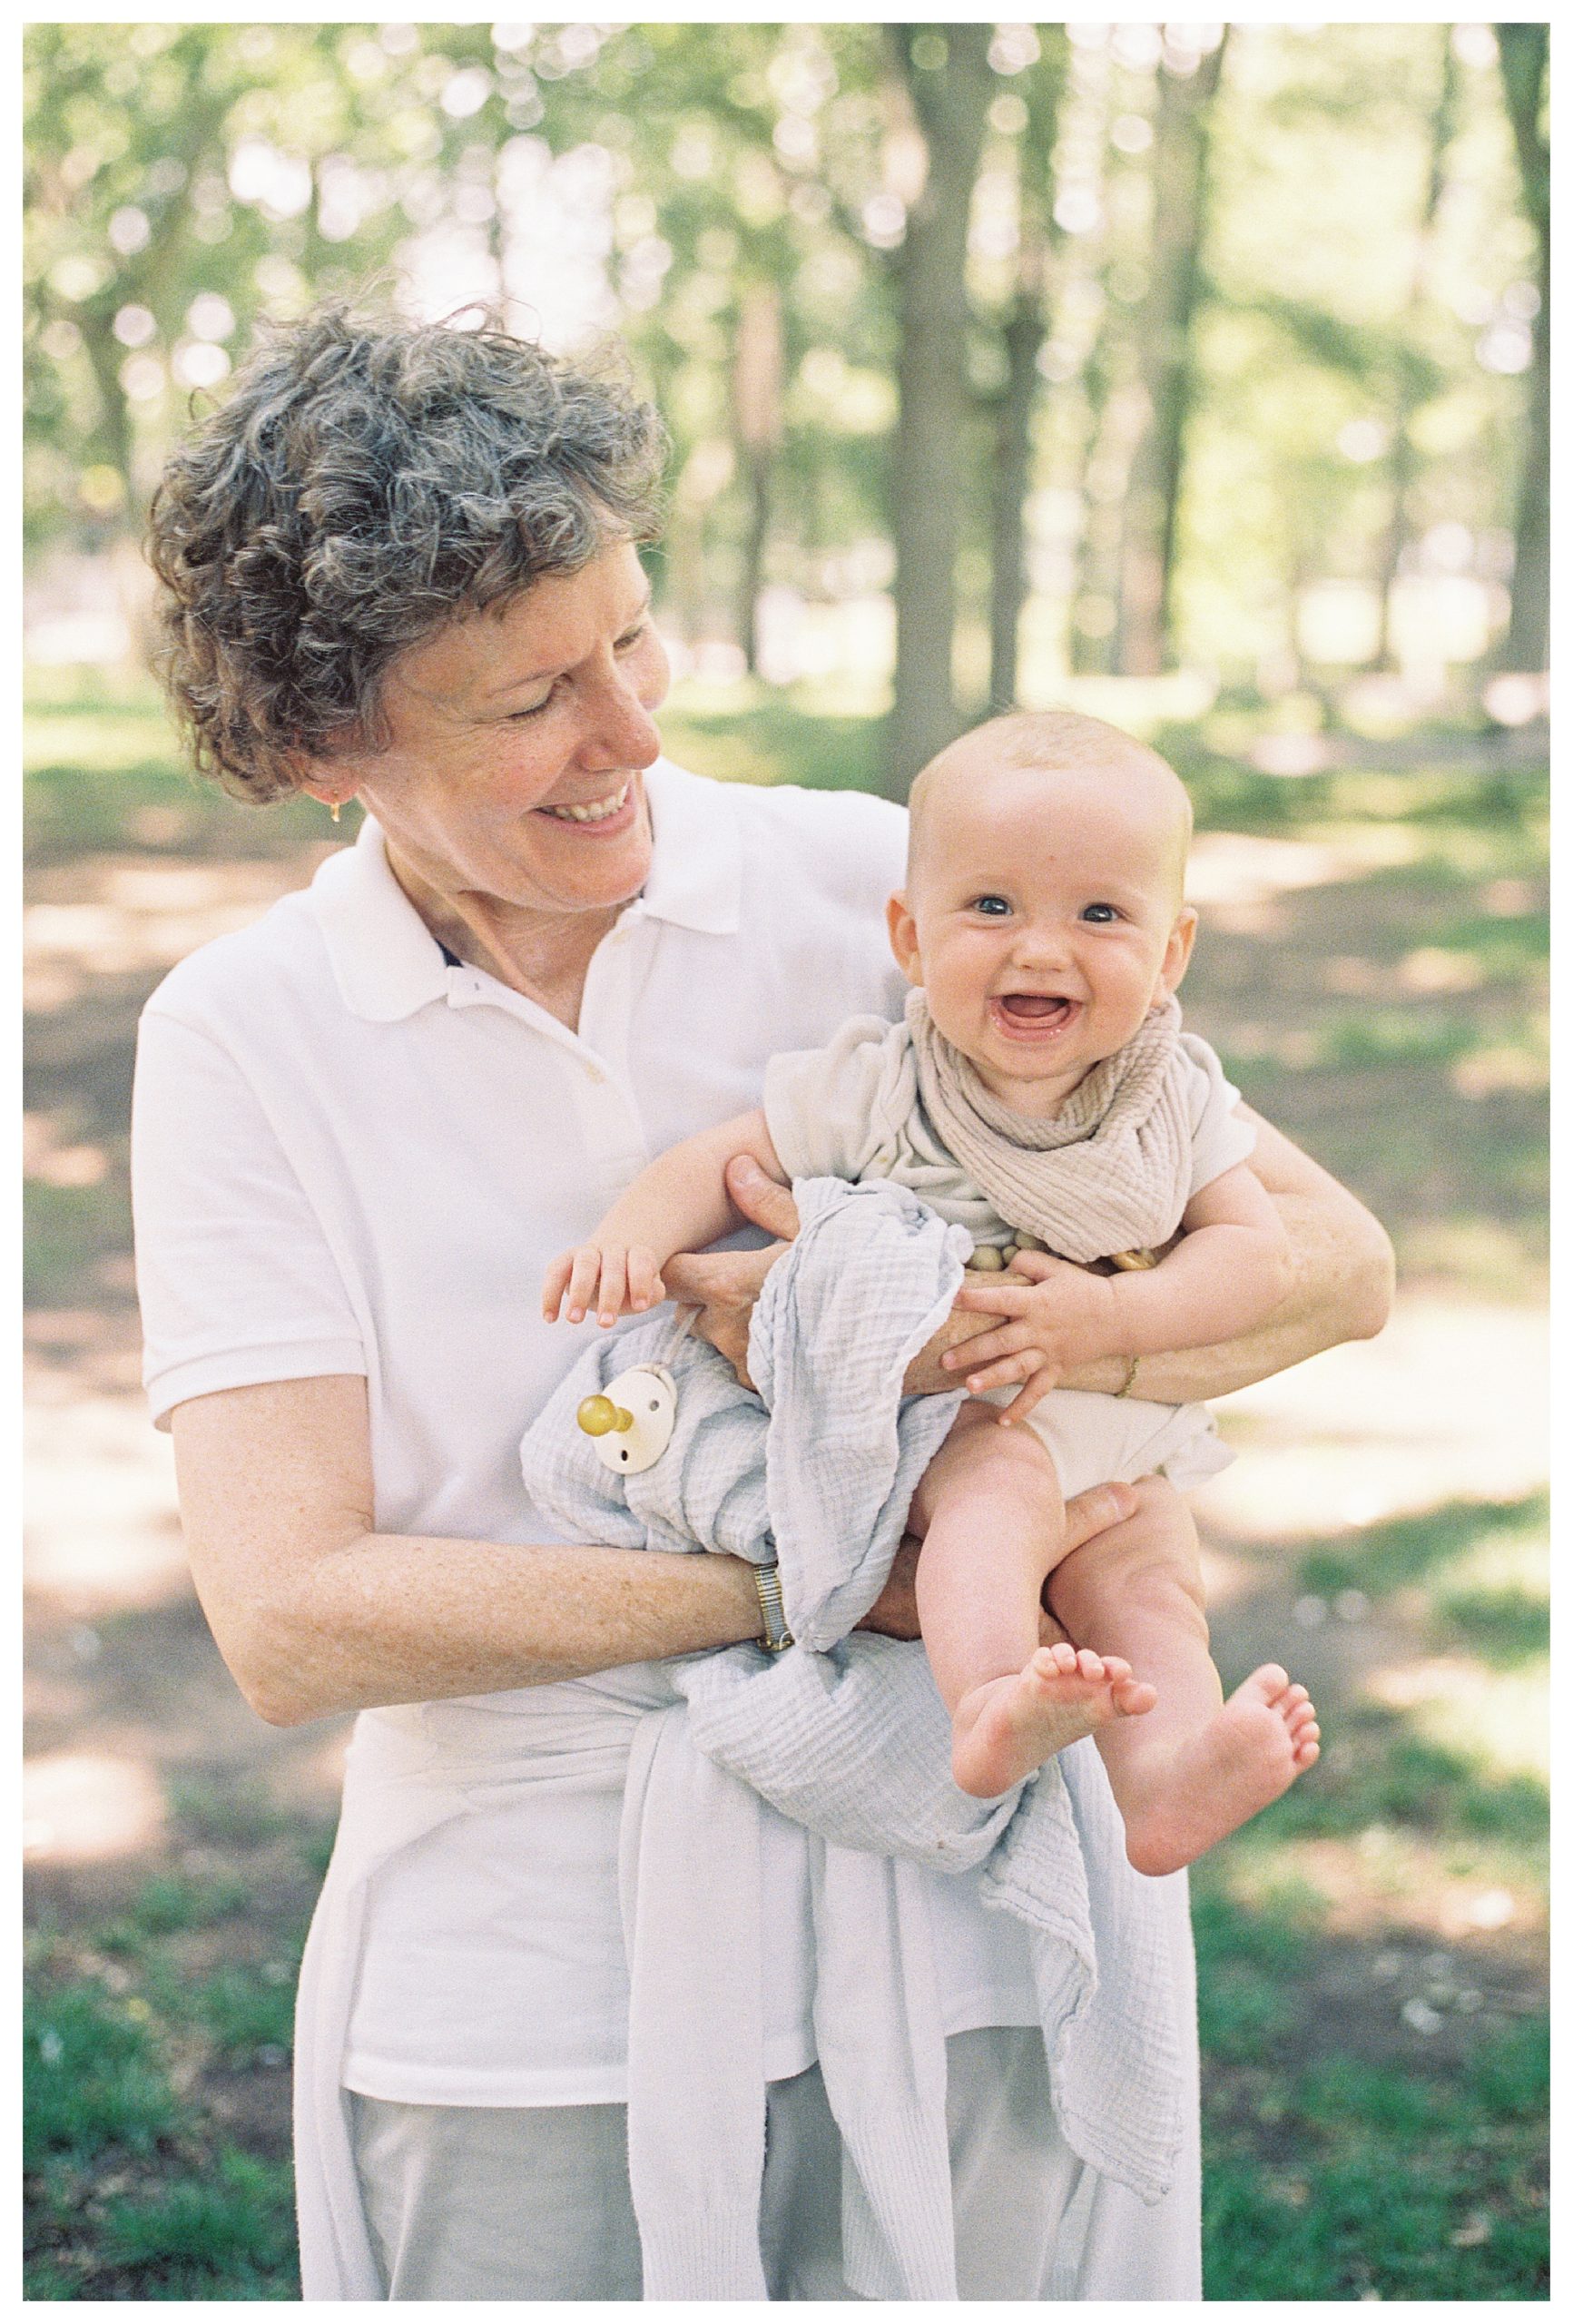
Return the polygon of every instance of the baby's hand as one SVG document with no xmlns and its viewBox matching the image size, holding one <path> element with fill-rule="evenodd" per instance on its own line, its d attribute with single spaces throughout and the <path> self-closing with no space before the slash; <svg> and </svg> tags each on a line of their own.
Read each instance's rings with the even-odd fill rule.
<svg viewBox="0 0 1573 2324">
<path fill-rule="evenodd" d="M 609 1242 L 582 1246 L 552 1260 L 545 1276 L 542 1313 L 548 1323 L 558 1320 L 565 1294 L 568 1322 L 578 1324 L 593 1309 L 601 1326 L 610 1326 L 624 1314 L 641 1313 L 665 1297 L 664 1286 L 653 1253 L 643 1247 Z"/>
<path fill-rule="evenodd" d="M 1014 1423 L 1023 1420 L 1064 1375 L 1081 1364 L 1117 1351 L 1116 1309 L 1110 1281 L 1045 1253 L 1020 1252 L 1006 1274 L 959 1292 L 954 1304 L 959 1309 L 1005 1317 L 1000 1326 L 949 1353 L 942 1361 L 947 1368 L 966 1371 L 966 1387 L 973 1394 L 1015 1383 L 1023 1384 L 1001 1417 Z"/>
</svg>

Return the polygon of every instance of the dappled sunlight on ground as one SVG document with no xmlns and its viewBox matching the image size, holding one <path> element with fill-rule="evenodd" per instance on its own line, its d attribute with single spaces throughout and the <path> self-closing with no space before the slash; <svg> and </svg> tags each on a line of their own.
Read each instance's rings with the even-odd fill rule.
<svg viewBox="0 0 1573 2324">
<path fill-rule="evenodd" d="M 1364 1690 L 1374 1701 L 1404 1713 L 1412 1730 L 1452 1751 L 1464 1754 L 1490 1773 L 1524 1773 L 1548 1780 L 1550 1770 L 1549 1734 L 1547 1718 L 1547 1672 L 1543 1662 L 1515 1672 L 1492 1671 L 1472 1656 L 1455 1654 L 1383 1665 L 1365 1676 Z"/>
<path fill-rule="evenodd" d="M 169 1439 L 150 1427 L 142 1400 L 82 1393 L 64 1398 L 64 1374 L 35 1392 L 25 1425 L 28 1483 L 25 1531 L 25 1576 L 28 1589 L 41 1593 L 54 1607 L 88 1616 L 156 1605 L 185 1595 L 190 1585 L 175 1501 L 173 1462 Z"/>
<path fill-rule="evenodd" d="M 1507 1969 L 1534 1973 L 1548 1925 L 1543 1896 L 1527 1885 L 1513 1888 L 1450 1860 L 1450 1849 L 1420 1835 L 1375 1825 L 1352 1839 L 1298 1838 L 1279 1843 L 1253 1877 L 1250 1861 L 1231 1866 L 1227 1885 L 1230 1894 L 1243 1903 L 1271 1910 L 1274 1897 L 1300 1882 L 1321 1901 L 1329 1934 L 1362 1937 L 1407 1932 L 1435 1941 L 1474 1946 L 1489 1944 Z M 1513 1982 L 1508 2006 L 1521 2007 L 1527 1999 L 1520 1983 Z"/>
<path fill-rule="evenodd" d="M 1186 881 L 1186 899 L 1199 908 L 1226 911 L 1232 907 L 1258 906 L 1284 892 L 1351 881 L 1376 872 L 1412 862 L 1425 851 L 1423 835 L 1401 825 L 1377 824 L 1340 832 L 1336 839 L 1286 839 L 1236 832 L 1201 833 L 1194 842 Z M 1259 921 L 1230 920 L 1226 924 L 1244 932 L 1258 932 Z"/>
<path fill-rule="evenodd" d="M 211 938 L 248 925 L 274 901 L 303 882 L 300 862 L 162 862 L 136 857 L 103 857 L 38 872 L 30 885 L 34 898 L 24 916 L 25 1007 L 44 1014 L 62 1009 L 79 1000 L 96 979 L 161 973 Z"/>
<path fill-rule="evenodd" d="M 1223 1433 L 1245 1456 L 1196 1496 L 1202 1521 L 1229 1541 L 1275 1541 L 1327 1534 L 1457 1499 L 1516 1500 L 1545 1482 L 1548 1433 L 1545 1322 L 1533 1309 L 1401 1296 L 1389 1327 L 1377 1340 L 1339 1347 L 1222 1402 Z"/>
<path fill-rule="evenodd" d="M 113 1755 L 79 1751 L 52 1753 L 29 1759 L 24 1773 L 24 1850 L 34 1862 L 74 1865 L 124 1857 L 149 1850 L 162 1837 L 164 1795 L 152 1768 L 116 1751 Z"/>
</svg>

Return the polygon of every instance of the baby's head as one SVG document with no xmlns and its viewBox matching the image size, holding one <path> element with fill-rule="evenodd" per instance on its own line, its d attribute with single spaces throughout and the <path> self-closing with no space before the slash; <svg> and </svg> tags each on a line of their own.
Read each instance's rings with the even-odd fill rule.
<svg viewBox="0 0 1573 2324">
<path fill-rule="evenodd" d="M 1093 1066 L 1128 1042 L 1152 1008 L 1176 989 L 1189 958 L 1196 918 L 1182 900 L 1192 812 L 1182 783 L 1157 753 L 1103 722 L 1069 712 L 1018 712 L 992 720 L 939 753 L 913 784 L 907 886 L 890 904 L 891 943 L 909 981 L 924 986 L 934 1023 L 1001 1098 L 1025 1111 L 1052 1111 Z"/>
</svg>

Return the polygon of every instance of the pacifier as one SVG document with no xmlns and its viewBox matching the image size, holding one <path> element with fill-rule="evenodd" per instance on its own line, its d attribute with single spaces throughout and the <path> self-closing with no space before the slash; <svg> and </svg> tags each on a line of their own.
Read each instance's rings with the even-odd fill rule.
<svg viewBox="0 0 1573 2324">
<path fill-rule="evenodd" d="M 633 1366 L 607 1383 L 604 1391 L 583 1399 L 577 1409 L 577 1426 L 595 1441 L 596 1453 L 604 1467 L 625 1476 L 647 1471 L 658 1461 L 671 1442 L 675 1423 L 677 1393 L 673 1374 L 662 1364 L 648 1364 Z"/>
</svg>

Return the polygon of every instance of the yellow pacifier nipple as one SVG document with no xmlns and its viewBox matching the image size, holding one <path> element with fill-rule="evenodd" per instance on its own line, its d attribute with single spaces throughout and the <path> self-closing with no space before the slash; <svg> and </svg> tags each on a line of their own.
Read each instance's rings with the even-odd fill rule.
<svg viewBox="0 0 1573 2324">
<path fill-rule="evenodd" d="M 614 1432 L 623 1433 L 630 1430 L 634 1423 L 632 1413 L 617 1405 L 607 1395 L 597 1393 L 585 1398 L 577 1408 L 577 1423 L 582 1431 L 593 1437 L 601 1437 Z"/>
</svg>

